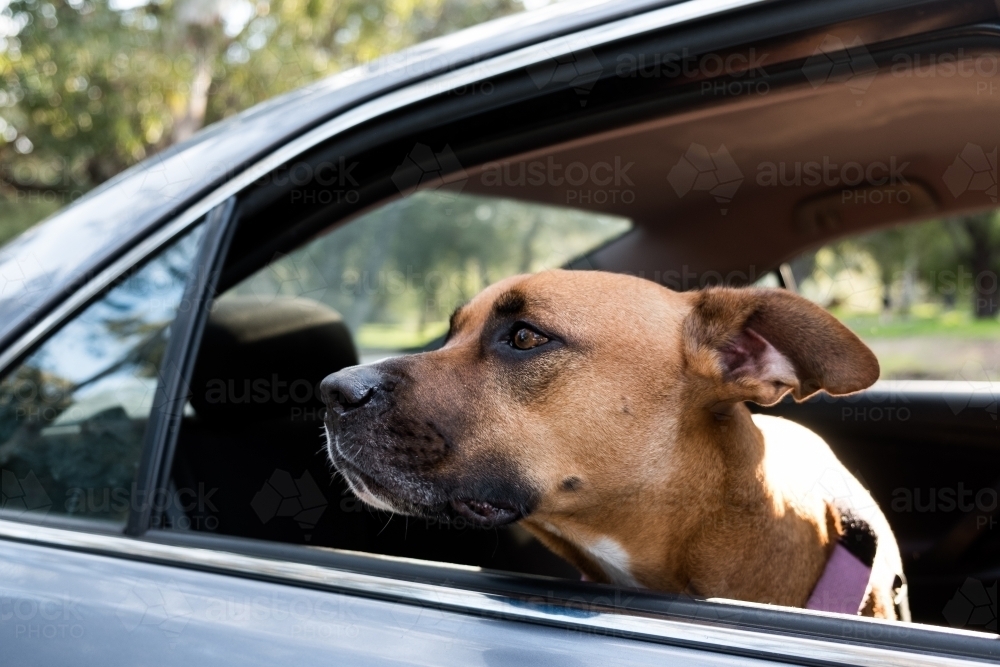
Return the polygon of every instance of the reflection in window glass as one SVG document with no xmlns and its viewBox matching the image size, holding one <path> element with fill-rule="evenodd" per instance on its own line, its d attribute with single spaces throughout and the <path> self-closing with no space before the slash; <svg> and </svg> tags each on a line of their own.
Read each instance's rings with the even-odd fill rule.
<svg viewBox="0 0 1000 667">
<path fill-rule="evenodd" d="M 900 226 L 842 240 L 795 259 L 791 265 L 800 293 L 830 310 L 865 341 L 879 359 L 884 380 L 946 380 L 966 382 L 1000 382 L 1000 293 L 997 276 L 1000 272 L 1000 211 L 990 211 L 947 220 Z"/>
<path fill-rule="evenodd" d="M 204 232 L 202 224 L 145 265 L 123 279 L 104 296 L 66 324 L 0 383 L 0 467 L 3 514 L 64 515 L 121 523 L 139 499 L 133 497 L 133 485 L 147 422 L 153 405 L 158 375 L 172 322 L 176 315 Z"/>
<path fill-rule="evenodd" d="M 305 296 L 322 302 L 340 312 L 353 335 L 365 362 L 388 353 L 421 347 L 445 333 L 451 312 L 488 285 L 507 276 L 561 266 L 630 230 L 631 222 L 624 218 L 571 209 L 495 198 L 434 192 L 420 192 L 381 208 L 339 228 L 292 253 L 278 259 L 234 289 L 235 293 L 257 296 L 263 304 L 277 296 Z"/>
</svg>

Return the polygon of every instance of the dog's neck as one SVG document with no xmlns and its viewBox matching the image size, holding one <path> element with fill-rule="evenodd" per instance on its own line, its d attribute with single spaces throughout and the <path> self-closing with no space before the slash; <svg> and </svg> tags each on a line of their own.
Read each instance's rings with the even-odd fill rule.
<svg viewBox="0 0 1000 667">
<path fill-rule="evenodd" d="M 782 499 L 771 497 L 766 479 L 764 437 L 745 405 L 739 404 L 689 415 L 682 423 L 669 478 L 657 487 L 644 488 L 618 502 L 609 502 L 591 512 L 576 512 L 571 516 L 529 517 L 524 525 L 551 549 L 572 563 L 589 579 L 600 582 L 712 597 L 727 597 L 789 604 L 804 602 L 809 590 L 789 592 L 788 596 L 802 601 L 764 599 L 761 592 L 746 589 L 746 572 L 765 566 L 765 561 L 814 547 L 817 540 L 816 528 L 790 510 Z"/>
</svg>

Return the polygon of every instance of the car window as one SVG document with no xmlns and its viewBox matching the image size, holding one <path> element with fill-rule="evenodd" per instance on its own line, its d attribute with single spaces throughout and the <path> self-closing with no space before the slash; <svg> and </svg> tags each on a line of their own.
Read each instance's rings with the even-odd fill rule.
<svg viewBox="0 0 1000 667">
<path fill-rule="evenodd" d="M 441 340 L 453 310 L 487 285 L 512 274 L 563 266 L 632 229 L 628 219 L 506 199 L 421 190 L 338 226 L 287 255 L 281 255 L 213 301 L 190 381 L 190 411 L 183 415 L 171 466 L 171 488 L 205 498 L 205 503 L 174 504 L 151 522 L 157 528 L 198 531 L 536 573 L 563 577 L 569 568 L 516 525 L 493 531 L 470 531 L 462 524 L 385 517 L 364 508 L 341 476 L 333 476 L 321 437 L 325 408 L 318 385 L 330 373 L 360 363 L 417 350 Z"/>
<path fill-rule="evenodd" d="M 205 226 L 200 224 L 149 261 L 122 278 L 106 294 L 70 320 L 0 382 L 0 474 L 2 478 L 2 515 L 38 518 L 55 515 L 123 524 L 131 507 L 142 500 L 134 497 L 134 480 L 172 321 L 178 312 Z"/>
<path fill-rule="evenodd" d="M 384 206 L 330 232 L 290 254 L 276 257 L 269 265 L 231 290 L 231 294 L 255 298 L 263 304 L 279 297 L 301 296 L 322 302 L 340 313 L 352 334 L 363 363 L 423 346 L 446 333 L 452 311 L 490 284 L 506 276 L 558 267 L 629 231 L 632 222 L 622 217 L 506 199 L 430 191 L 423 191 Z"/>
<path fill-rule="evenodd" d="M 868 344 L 880 361 L 882 380 L 941 380 L 977 383 L 1000 381 L 1000 295 L 997 278 L 1000 268 L 1000 212 L 989 211 L 962 217 L 901 226 L 850 237 L 800 256 L 788 265 L 799 293 L 827 308 Z"/>
</svg>

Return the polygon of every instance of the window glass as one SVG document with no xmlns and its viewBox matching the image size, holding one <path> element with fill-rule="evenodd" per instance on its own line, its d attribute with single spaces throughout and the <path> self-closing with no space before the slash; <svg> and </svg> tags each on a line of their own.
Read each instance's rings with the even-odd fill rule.
<svg viewBox="0 0 1000 667">
<path fill-rule="evenodd" d="M 526 203 L 514 200 L 426 191 L 392 203 L 332 231 L 291 254 L 277 257 L 270 265 L 232 290 L 237 294 L 254 295 L 264 303 L 279 296 L 304 296 L 324 303 L 339 312 L 352 333 L 363 362 L 402 351 L 417 349 L 446 333 L 451 312 L 488 285 L 508 275 L 559 267 L 631 229 L 628 219 L 565 208 Z"/>
<path fill-rule="evenodd" d="M 880 359 L 882 380 L 948 380 L 972 382 L 1000 382 L 1000 296 L 997 279 L 1000 268 L 1000 212 L 991 211 L 954 219 L 901 226 L 849 238 L 805 254 L 789 264 L 800 293 L 827 308 L 864 340 Z"/>
<path fill-rule="evenodd" d="M 142 499 L 134 498 L 134 479 L 171 324 L 177 313 L 205 227 L 200 225 L 151 260 L 119 281 L 112 289 L 61 328 L 0 382 L 0 471 L 2 486 L 2 515 L 64 515 L 123 524 L 130 508 Z"/>
</svg>

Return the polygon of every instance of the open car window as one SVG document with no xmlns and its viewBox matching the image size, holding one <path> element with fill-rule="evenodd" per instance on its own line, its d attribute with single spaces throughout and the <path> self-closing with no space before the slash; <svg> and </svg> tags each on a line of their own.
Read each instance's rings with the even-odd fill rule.
<svg viewBox="0 0 1000 667">
<path fill-rule="evenodd" d="M 271 262 L 220 295 L 212 306 L 191 381 L 189 406 L 183 417 L 171 473 L 171 498 L 180 489 L 196 489 L 211 502 L 174 505 L 153 520 L 153 527 L 245 537 L 576 578 L 575 570 L 546 550 L 518 525 L 485 532 L 459 521 L 448 523 L 394 516 L 366 508 L 330 469 L 321 438 L 324 409 L 318 386 L 326 375 L 349 366 L 419 350 L 442 340 L 453 311 L 491 283 L 510 275 L 561 267 L 627 234 L 633 227 L 627 218 L 544 204 L 447 192 L 416 191 L 323 233 L 292 252 L 274 256 Z"/>
<path fill-rule="evenodd" d="M 362 363 L 407 350 L 417 350 L 446 334 L 450 313 L 488 285 L 510 275 L 559 267 L 626 233 L 632 226 L 628 219 L 557 206 L 527 203 L 511 199 L 469 195 L 442 191 L 419 191 L 411 196 L 399 199 L 338 227 L 289 254 L 276 256 L 268 266 L 240 283 L 223 296 L 252 298 L 263 306 L 277 298 L 300 297 L 318 301 L 339 313 L 352 336 Z"/>
<path fill-rule="evenodd" d="M 935 220 L 852 236 L 804 254 L 788 264 L 798 292 L 828 309 L 864 340 L 880 360 L 881 380 L 974 383 L 1000 382 L 1000 293 L 997 282 L 1000 266 L 1000 212 L 992 210 L 945 220 Z"/>
<path fill-rule="evenodd" d="M 1000 509 L 996 468 L 997 398 L 1000 394 L 1000 307 L 996 278 L 1000 271 L 1000 211 L 990 209 L 852 234 L 799 255 L 780 268 L 785 285 L 830 311 L 874 352 L 880 364 L 880 381 L 866 393 L 835 399 L 821 394 L 798 406 L 788 401 L 767 411 L 803 423 L 824 437 L 845 464 L 870 491 L 891 524 L 902 554 L 913 620 L 958 628 L 996 631 L 995 614 L 974 613 L 972 599 L 990 600 L 996 584 L 996 555 L 1000 546 L 996 529 Z"/>
</svg>

